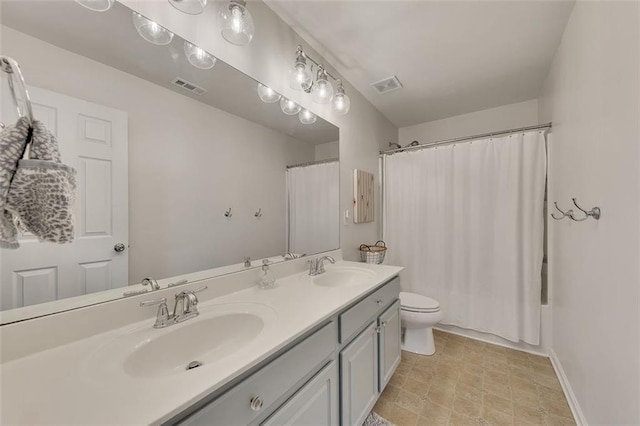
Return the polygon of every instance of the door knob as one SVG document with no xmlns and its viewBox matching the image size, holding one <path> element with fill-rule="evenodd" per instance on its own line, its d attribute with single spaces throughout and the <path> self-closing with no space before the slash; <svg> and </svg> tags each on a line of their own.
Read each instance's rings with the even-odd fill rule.
<svg viewBox="0 0 640 426">
<path fill-rule="evenodd" d="M 121 243 L 118 243 L 114 245 L 114 251 L 119 253 L 124 251 L 126 248 L 125 244 Z"/>
</svg>

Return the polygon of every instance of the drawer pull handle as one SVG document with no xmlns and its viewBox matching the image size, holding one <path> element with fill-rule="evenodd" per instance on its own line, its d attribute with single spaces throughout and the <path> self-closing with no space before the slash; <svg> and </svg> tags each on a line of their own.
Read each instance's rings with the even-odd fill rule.
<svg viewBox="0 0 640 426">
<path fill-rule="evenodd" d="M 259 396 L 255 396 L 257 397 L 253 397 L 250 402 L 250 406 L 253 411 L 259 411 L 263 406 L 263 401 L 261 397 Z"/>
<path fill-rule="evenodd" d="M 385 321 L 381 322 L 381 326 L 384 327 L 388 326 L 387 325 L 387 323 L 388 322 Z"/>
<path fill-rule="evenodd" d="M 381 327 L 375 327 L 374 329 L 374 334 L 373 332 L 374 336 L 377 332 L 378 335 L 381 331 Z"/>
<path fill-rule="evenodd" d="M 378 305 L 382 305 L 384 303 L 383 300 L 379 299 L 377 299 L 376 302 Z"/>
</svg>

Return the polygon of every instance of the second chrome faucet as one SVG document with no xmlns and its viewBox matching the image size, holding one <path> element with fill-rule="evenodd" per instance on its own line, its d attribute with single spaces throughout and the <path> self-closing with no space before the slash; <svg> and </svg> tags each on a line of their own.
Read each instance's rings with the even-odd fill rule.
<svg viewBox="0 0 640 426">
<path fill-rule="evenodd" d="M 310 264 L 309 275 L 314 276 L 319 275 L 325 272 L 324 260 L 328 260 L 332 265 L 336 262 L 334 258 L 330 256 L 325 256 L 315 259 L 311 259 L 306 262 Z"/>
<path fill-rule="evenodd" d="M 173 313 L 169 314 L 167 303 L 167 299 L 163 297 L 162 299 L 143 301 L 139 303 L 141 307 L 155 306 L 159 305 L 154 328 L 163 328 L 186 321 L 199 315 L 197 307 L 198 302 L 197 293 L 208 288 L 207 286 L 191 291 L 183 291 L 175 295 L 175 303 Z"/>
</svg>

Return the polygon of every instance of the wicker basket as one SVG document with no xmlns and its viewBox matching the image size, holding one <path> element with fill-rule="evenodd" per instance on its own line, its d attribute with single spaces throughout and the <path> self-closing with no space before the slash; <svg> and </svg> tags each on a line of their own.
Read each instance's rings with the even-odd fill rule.
<svg viewBox="0 0 640 426">
<path fill-rule="evenodd" d="M 378 241 L 373 245 L 369 246 L 364 244 L 360 245 L 359 249 L 361 257 L 361 261 L 366 263 L 373 264 L 379 264 L 383 263 L 387 249 L 386 244 L 382 241 Z"/>
</svg>

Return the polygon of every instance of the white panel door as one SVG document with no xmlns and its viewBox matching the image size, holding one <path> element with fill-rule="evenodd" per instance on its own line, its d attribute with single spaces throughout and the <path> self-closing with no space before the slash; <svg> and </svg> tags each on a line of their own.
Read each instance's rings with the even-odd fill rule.
<svg viewBox="0 0 640 426">
<path fill-rule="evenodd" d="M 375 323 L 371 323 L 363 332 L 340 353 L 341 383 L 341 395 L 342 425 L 362 425 L 375 403 L 379 394 L 378 375 L 378 330 Z"/>
<path fill-rule="evenodd" d="M 74 207 L 76 235 L 74 243 L 62 245 L 38 242 L 36 238 L 29 234 L 21 235 L 19 250 L 0 249 L 1 310 L 14 308 L 126 286 L 128 281 L 128 120 L 126 112 L 117 110 L 39 88 L 29 87 L 35 117 L 42 122 L 57 137 L 63 162 L 77 169 L 77 198 Z M 114 246 L 119 243 L 124 244 L 125 250 L 117 253 Z"/>
<path fill-rule="evenodd" d="M 401 360 L 401 331 L 400 308 L 400 302 L 396 301 L 393 305 L 384 312 L 378 319 L 378 323 L 380 331 L 379 346 L 380 387 L 378 391 L 382 392 L 391 378 Z"/>
</svg>

